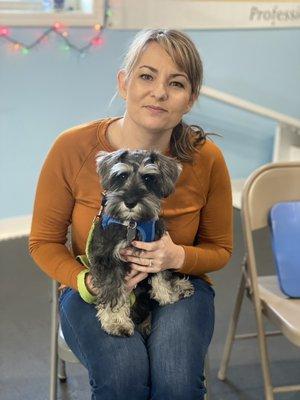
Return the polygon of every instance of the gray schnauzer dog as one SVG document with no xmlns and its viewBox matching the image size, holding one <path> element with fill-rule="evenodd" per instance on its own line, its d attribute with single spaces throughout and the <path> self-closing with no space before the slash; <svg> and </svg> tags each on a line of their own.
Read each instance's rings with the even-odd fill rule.
<svg viewBox="0 0 300 400">
<path fill-rule="evenodd" d="M 126 274 L 130 272 L 131 268 L 128 262 L 124 260 L 120 254 L 120 250 L 131 245 L 132 240 L 151 241 L 160 239 L 165 232 L 165 225 L 163 219 L 159 217 L 162 199 L 170 195 L 181 172 L 182 166 L 172 158 L 166 156 L 155 150 L 125 150 L 121 149 L 110 153 L 102 151 L 97 154 L 96 159 L 97 171 L 100 177 L 105 194 L 102 204 L 102 212 L 94 222 L 94 229 L 88 247 L 90 266 L 94 286 L 97 290 L 97 298 L 96 302 L 97 316 L 104 330 L 110 334 L 120 336 L 128 336 L 133 335 L 135 326 L 144 334 L 149 334 L 151 329 L 151 311 L 157 301 L 161 305 L 171 304 L 182 298 L 191 296 L 194 292 L 194 288 L 188 277 L 170 270 L 165 270 L 154 274 L 140 282 L 134 290 L 135 302 L 131 306 L 130 295 L 126 289 Z M 137 254 L 139 250 L 135 248 Z"/>
</svg>

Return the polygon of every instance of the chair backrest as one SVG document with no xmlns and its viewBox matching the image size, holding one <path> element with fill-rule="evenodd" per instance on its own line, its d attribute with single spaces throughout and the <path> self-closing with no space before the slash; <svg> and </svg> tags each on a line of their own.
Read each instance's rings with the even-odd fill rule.
<svg viewBox="0 0 300 400">
<path fill-rule="evenodd" d="M 271 163 L 263 166 L 252 173 L 247 180 L 242 195 L 242 210 L 243 214 L 246 219 L 245 221 L 250 230 L 255 230 L 267 226 L 268 220 L 268 214 L 270 209 L 275 203 L 279 202 L 296 200 L 300 200 L 300 161 L 298 162 Z"/>
<path fill-rule="evenodd" d="M 300 161 L 298 162 L 291 162 L 273 163 L 267 164 L 253 172 L 247 180 L 242 193 L 242 207 L 241 211 L 245 242 L 247 253 L 247 257 L 249 272 L 251 273 L 252 283 L 257 284 L 257 276 L 255 258 L 255 251 L 253 243 L 253 231 L 268 226 L 268 217 L 270 209 L 275 203 L 289 201 L 300 200 Z"/>
</svg>

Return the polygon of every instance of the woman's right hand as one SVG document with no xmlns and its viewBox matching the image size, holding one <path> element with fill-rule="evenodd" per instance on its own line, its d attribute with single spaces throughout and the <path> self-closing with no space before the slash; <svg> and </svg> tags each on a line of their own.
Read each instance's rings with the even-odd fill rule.
<svg viewBox="0 0 300 400">
<path fill-rule="evenodd" d="M 135 288 L 138 283 L 148 277 L 148 273 L 137 271 L 133 269 L 126 275 L 125 279 L 126 283 L 126 288 L 129 293 Z"/>
<path fill-rule="evenodd" d="M 94 287 L 93 282 L 92 275 L 89 273 L 88 272 L 85 276 L 85 285 L 89 292 L 94 296 L 98 295 L 97 294 L 97 289 Z"/>
<path fill-rule="evenodd" d="M 129 294 L 136 286 L 139 282 L 148 277 L 148 273 L 137 271 L 132 269 L 126 276 L 125 278 L 126 284 L 126 290 L 127 290 Z M 92 276 L 89 272 L 86 276 L 85 283 L 88 290 L 92 295 L 97 295 L 97 290 L 94 286 L 93 283 Z"/>
</svg>

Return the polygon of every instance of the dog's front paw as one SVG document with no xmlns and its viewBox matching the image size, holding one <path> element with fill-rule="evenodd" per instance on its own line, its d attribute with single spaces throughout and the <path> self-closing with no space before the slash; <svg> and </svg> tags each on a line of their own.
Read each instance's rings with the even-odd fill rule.
<svg viewBox="0 0 300 400">
<path fill-rule="evenodd" d="M 99 306 L 98 307 L 97 317 L 101 324 L 102 329 L 109 334 L 117 336 L 132 336 L 134 333 L 134 324 L 132 320 L 129 316 L 126 306 L 122 307 L 117 311 L 112 311 L 109 307 L 103 308 Z"/>
<path fill-rule="evenodd" d="M 162 273 L 158 273 L 151 277 L 151 283 L 152 287 L 150 291 L 150 297 L 158 302 L 160 306 L 162 306 L 175 303 L 176 302 L 180 299 L 178 291 L 174 291 L 171 285 L 170 281 L 166 280 L 163 274 Z"/>
<path fill-rule="evenodd" d="M 159 274 L 152 278 L 152 288 L 150 291 L 150 297 L 154 299 L 162 306 L 169 304 L 173 304 L 183 298 L 191 297 L 194 293 L 194 287 L 192 283 L 186 278 L 182 278 L 176 277 L 172 279 L 172 281 L 165 279 L 163 275 L 159 276 Z"/>
<path fill-rule="evenodd" d="M 134 333 L 134 325 L 132 321 L 131 320 L 127 320 L 125 324 L 124 320 L 121 325 L 120 323 L 111 324 L 104 326 L 102 324 L 102 328 L 109 334 L 117 336 L 128 337 L 133 335 Z"/>
<path fill-rule="evenodd" d="M 194 287 L 192 283 L 188 280 L 184 279 L 179 279 L 181 280 L 176 281 L 176 289 L 175 289 L 179 294 L 180 299 L 189 297 L 193 295 L 194 293 Z"/>
<path fill-rule="evenodd" d="M 153 287 L 150 291 L 150 297 L 158 302 L 160 306 L 163 306 L 168 304 L 172 304 L 179 300 L 180 298 L 178 293 L 174 293 L 169 286 L 165 285 L 166 286 L 158 287 Z"/>
</svg>

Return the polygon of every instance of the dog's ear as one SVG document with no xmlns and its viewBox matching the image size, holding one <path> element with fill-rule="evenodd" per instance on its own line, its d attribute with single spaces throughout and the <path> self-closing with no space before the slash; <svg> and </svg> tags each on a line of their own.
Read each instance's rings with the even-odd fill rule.
<svg viewBox="0 0 300 400">
<path fill-rule="evenodd" d="M 117 161 L 123 162 L 126 161 L 126 156 L 127 156 L 129 151 L 128 150 L 124 150 L 122 149 L 116 152 L 117 154 L 116 153 L 117 159 Z"/>
<path fill-rule="evenodd" d="M 174 190 L 176 182 L 177 181 L 182 170 L 182 165 L 178 161 L 173 158 L 166 156 L 162 154 L 156 153 L 157 161 L 158 166 L 161 173 L 162 187 L 162 197 L 168 197 Z"/>
<path fill-rule="evenodd" d="M 107 170 L 110 158 L 112 153 L 104 151 L 101 151 L 96 154 L 95 162 L 96 160 L 96 169 L 97 173 L 103 177 L 103 176 Z"/>
<path fill-rule="evenodd" d="M 109 180 L 109 172 L 111 169 L 116 163 L 125 161 L 126 155 L 128 154 L 128 150 L 121 149 L 113 152 L 111 152 L 101 151 L 96 154 L 96 169 L 98 174 L 101 178 L 102 184 L 103 189 L 108 190 Z"/>
<path fill-rule="evenodd" d="M 107 174 L 107 172 L 112 166 L 118 162 L 124 162 L 128 153 L 128 150 L 127 150 L 122 149 L 111 152 L 101 151 L 96 154 L 96 169 L 98 174 L 102 177 Z"/>
</svg>

